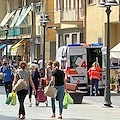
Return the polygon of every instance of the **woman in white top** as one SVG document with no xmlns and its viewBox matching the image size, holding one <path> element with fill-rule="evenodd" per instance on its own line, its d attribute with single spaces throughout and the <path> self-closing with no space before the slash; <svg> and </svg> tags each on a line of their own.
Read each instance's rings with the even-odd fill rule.
<svg viewBox="0 0 120 120">
<path fill-rule="evenodd" d="M 49 82 L 51 79 L 52 75 L 53 67 L 52 68 L 53 61 L 50 60 L 48 63 L 47 70 L 46 68 L 47 81 Z"/>
</svg>

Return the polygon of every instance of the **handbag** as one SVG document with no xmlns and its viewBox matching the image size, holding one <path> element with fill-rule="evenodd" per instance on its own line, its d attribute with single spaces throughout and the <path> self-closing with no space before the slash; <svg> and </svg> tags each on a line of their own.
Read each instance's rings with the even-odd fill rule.
<svg viewBox="0 0 120 120">
<path fill-rule="evenodd" d="M 18 74 L 20 78 L 15 85 L 14 88 L 15 91 L 19 91 L 26 88 L 27 87 L 27 83 L 21 76 L 19 72 L 18 73 Z"/>
<path fill-rule="evenodd" d="M 49 84 L 49 85 L 45 87 L 44 90 L 44 95 L 49 97 L 54 98 L 57 96 L 57 89 L 55 87 L 51 86 L 50 87 L 51 83 L 50 81 Z"/>
</svg>

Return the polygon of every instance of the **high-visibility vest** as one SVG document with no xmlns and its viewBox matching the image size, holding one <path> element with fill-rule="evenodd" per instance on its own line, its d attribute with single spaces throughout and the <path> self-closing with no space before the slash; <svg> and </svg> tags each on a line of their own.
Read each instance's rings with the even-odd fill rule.
<svg viewBox="0 0 120 120">
<path fill-rule="evenodd" d="M 90 80 L 94 79 L 98 79 L 99 81 L 100 77 L 100 68 L 98 66 L 97 68 L 91 67 L 88 71 Z"/>
</svg>

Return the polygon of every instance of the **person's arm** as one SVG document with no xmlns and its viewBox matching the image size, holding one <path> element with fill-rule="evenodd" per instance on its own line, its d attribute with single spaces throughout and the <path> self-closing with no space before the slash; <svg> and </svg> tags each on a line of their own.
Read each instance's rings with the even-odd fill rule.
<svg viewBox="0 0 120 120">
<path fill-rule="evenodd" d="M 55 76 L 52 76 L 51 79 L 51 81 L 49 82 L 54 83 L 55 81 Z"/>
<path fill-rule="evenodd" d="M 105 72 L 105 69 L 101 69 L 100 67 L 100 72 Z"/>
<path fill-rule="evenodd" d="M 14 91 L 14 87 L 17 82 L 17 73 L 15 73 L 13 83 L 13 89 Z"/>
<path fill-rule="evenodd" d="M 34 84 L 32 80 L 31 74 L 29 80 L 31 86 L 32 86 L 34 96 L 35 94 L 36 96 L 36 92 Z"/>
<path fill-rule="evenodd" d="M 66 81 L 64 76 L 64 80 L 65 92 L 67 92 Z"/>
</svg>

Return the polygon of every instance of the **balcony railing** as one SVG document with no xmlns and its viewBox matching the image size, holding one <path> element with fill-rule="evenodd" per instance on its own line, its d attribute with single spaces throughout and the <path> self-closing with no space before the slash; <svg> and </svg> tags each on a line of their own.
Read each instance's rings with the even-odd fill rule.
<svg viewBox="0 0 120 120">
<path fill-rule="evenodd" d="M 9 36 L 13 36 L 26 35 L 32 35 L 32 27 L 30 26 L 26 26 L 28 27 L 15 28 L 9 30 L 8 35 Z M 1 30 L 0 31 L 0 37 L 5 37 L 5 31 Z"/>
<path fill-rule="evenodd" d="M 77 9 L 72 9 L 70 10 L 64 9 L 64 11 L 62 11 L 62 21 L 81 21 L 82 20 L 84 15 L 83 10 L 84 9 L 81 8 Z"/>
</svg>

